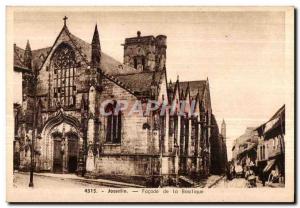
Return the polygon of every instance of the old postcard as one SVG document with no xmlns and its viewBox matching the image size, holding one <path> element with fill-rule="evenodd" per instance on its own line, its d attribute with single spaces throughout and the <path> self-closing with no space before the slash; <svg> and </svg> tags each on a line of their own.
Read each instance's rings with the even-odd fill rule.
<svg viewBox="0 0 300 208">
<path fill-rule="evenodd" d="M 14 202 L 294 202 L 295 167 L 294 107 L 294 8 L 290 7 L 7 7 L 7 184 L 7 202 Z"/>
</svg>

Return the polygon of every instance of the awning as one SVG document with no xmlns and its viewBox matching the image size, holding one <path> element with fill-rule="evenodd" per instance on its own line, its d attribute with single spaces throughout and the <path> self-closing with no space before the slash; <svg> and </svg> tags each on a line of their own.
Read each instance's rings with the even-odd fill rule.
<svg viewBox="0 0 300 208">
<path fill-rule="evenodd" d="M 268 162 L 266 166 L 263 171 L 263 172 L 267 172 L 268 171 L 272 168 L 275 163 L 275 161 L 277 160 L 273 159 L 269 161 Z"/>
</svg>

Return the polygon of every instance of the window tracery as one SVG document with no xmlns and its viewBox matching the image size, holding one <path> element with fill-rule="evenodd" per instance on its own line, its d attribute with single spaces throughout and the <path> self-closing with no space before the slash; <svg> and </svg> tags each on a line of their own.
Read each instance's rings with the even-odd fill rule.
<svg viewBox="0 0 300 208">
<path fill-rule="evenodd" d="M 71 107 L 75 105 L 76 97 L 75 98 L 76 92 L 76 87 L 74 82 L 76 75 L 76 64 L 75 53 L 73 49 L 69 45 L 65 44 L 61 44 L 56 51 L 53 56 L 52 61 L 52 65 L 54 73 L 53 76 L 53 83 L 54 81 L 53 89 L 54 105 L 59 106 L 67 107 Z"/>
</svg>

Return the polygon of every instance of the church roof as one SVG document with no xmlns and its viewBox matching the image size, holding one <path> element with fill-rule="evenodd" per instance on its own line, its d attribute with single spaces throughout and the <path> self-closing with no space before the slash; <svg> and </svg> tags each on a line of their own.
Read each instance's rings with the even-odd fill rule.
<svg viewBox="0 0 300 208">
<path fill-rule="evenodd" d="M 137 70 L 129 66 L 123 64 L 105 53 L 101 51 L 101 55 L 100 68 L 106 73 L 111 75 L 122 74 L 132 73 L 137 72 Z M 92 47 L 90 43 L 88 43 L 72 34 L 73 33 L 68 32 L 71 39 L 74 44 L 84 58 L 89 64 L 91 61 L 91 53 Z"/>
<path fill-rule="evenodd" d="M 41 69 L 40 68 L 45 60 L 47 56 L 51 49 L 51 47 L 45 47 L 47 48 L 43 48 L 35 50 L 32 51 L 32 61 L 33 67 L 36 67 L 37 69 Z"/>
<path fill-rule="evenodd" d="M 48 47 L 39 49 L 36 50 L 32 50 L 32 61 L 33 67 L 35 67 L 40 68 L 42 65 L 45 59 L 50 51 L 51 47 Z M 27 68 L 24 63 L 24 58 L 25 50 L 21 48 L 16 45 L 14 45 L 14 67 L 19 68 L 25 70 L 32 70 Z"/>
<path fill-rule="evenodd" d="M 116 78 L 134 92 L 138 94 L 148 94 L 151 88 L 151 84 L 154 83 L 158 84 L 161 80 L 163 75 L 164 75 L 165 71 L 161 71 L 151 72 L 147 71 L 149 72 L 144 72 L 127 74 L 123 74 L 115 75 Z"/>
<path fill-rule="evenodd" d="M 25 66 L 24 61 L 24 56 L 25 50 L 21 48 L 14 44 L 14 68 L 16 68 L 24 70 L 29 70 L 28 67 Z"/>
<path fill-rule="evenodd" d="M 201 99 L 204 92 L 207 81 L 205 80 L 200 80 L 198 81 L 189 81 L 179 82 L 179 85 L 180 89 L 187 90 L 189 90 L 188 91 L 190 95 L 191 99 L 195 99 L 199 91 L 199 94 Z"/>
<path fill-rule="evenodd" d="M 179 87 L 181 99 L 186 99 L 184 98 L 188 95 L 186 94 L 189 93 L 191 99 L 195 99 L 198 93 L 199 93 L 200 99 L 201 100 L 203 96 L 206 87 L 207 81 L 208 80 L 200 80 L 196 81 L 185 81 L 179 82 Z M 172 99 L 174 95 L 175 91 L 176 84 L 177 82 L 173 83 L 170 83 L 168 86 L 169 98 Z"/>
<path fill-rule="evenodd" d="M 101 61 L 100 65 L 101 69 L 102 70 L 106 73 L 112 75 L 119 74 L 123 74 L 139 72 L 135 69 L 129 66 L 125 65 L 106 54 L 102 52 L 101 53 Z M 71 33 L 66 29 L 67 30 L 65 30 L 70 38 L 71 42 L 75 45 L 76 48 L 87 63 L 88 64 L 90 64 L 91 60 L 91 44 L 79 38 Z M 46 58 L 52 47 L 47 47 L 39 49 L 36 50 L 32 50 L 32 61 L 33 67 L 41 68 L 43 63 Z M 28 68 L 24 65 L 24 61 L 23 59 L 25 51 L 25 50 L 17 46 L 15 46 L 14 55 L 14 66 L 26 69 Z"/>
</svg>

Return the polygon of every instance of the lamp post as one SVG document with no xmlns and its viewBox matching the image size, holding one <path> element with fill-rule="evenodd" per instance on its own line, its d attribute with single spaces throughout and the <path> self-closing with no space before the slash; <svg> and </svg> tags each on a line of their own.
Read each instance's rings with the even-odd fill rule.
<svg viewBox="0 0 300 208">
<path fill-rule="evenodd" d="M 32 138 L 31 143 L 31 161 L 30 174 L 30 178 L 29 187 L 34 187 L 33 178 L 34 164 L 35 146 L 36 128 L 36 113 L 37 101 L 36 96 L 37 74 L 37 70 L 34 70 L 33 79 L 33 93 L 34 99 L 33 116 Z"/>
</svg>

